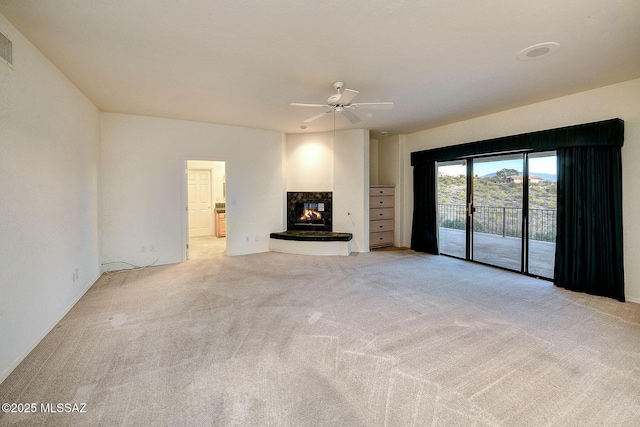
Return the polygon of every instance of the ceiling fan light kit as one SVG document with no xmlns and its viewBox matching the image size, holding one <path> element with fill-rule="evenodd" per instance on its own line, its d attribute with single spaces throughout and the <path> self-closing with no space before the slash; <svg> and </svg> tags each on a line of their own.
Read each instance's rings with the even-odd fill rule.
<svg viewBox="0 0 640 427">
<path fill-rule="evenodd" d="M 289 105 L 301 107 L 323 108 L 327 109 L 324 112 L 311 117 L 303 121 L 303 123 L 308 123 L 317 119 L 330 112 L 339 112 L 353 124 L 360 122 L 360 118 L 351 111 L 357 109 L 388 109 L 393 108 L 393 102 L 354 103 L 352 105 L 352 101 L 359 93 L 359 91 L 348 89 L 344 89 L 344 83 L 340 81 L 335 81 L 333 86 L 337 93 L 329 96 L 326 104 L 292 103 Z"/>
</svg>

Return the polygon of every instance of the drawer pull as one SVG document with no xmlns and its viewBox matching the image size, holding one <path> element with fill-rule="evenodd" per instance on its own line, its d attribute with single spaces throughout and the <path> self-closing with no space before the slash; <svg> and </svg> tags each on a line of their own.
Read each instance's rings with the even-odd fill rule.
<svg viewBox="0 0 640 427">
<path fill-rule="evenodd" d="M 380 190 L 379 193 L 382 194 L 385 192 L 382 190 Z"/>
<path fill-rule="evenodd" d="M 383 237 L 379 237 L 379 240 L 383 240 L 384 238 Z"/>
<path fill-rule="evenodd" d="M 384 214 L 383 213 L 379 213 L 379 216 L 383 216 Z"/>
<path fill-rule="evenodd" d="M 383 225 L 379 225 L 379 228 L 383 228 L 384 226 Z"/>
<path fill-rule="evenodd" d="M 383 201 L 379 201 L 379 204 L 383 204 L 385 202 Z"/>
</svg>

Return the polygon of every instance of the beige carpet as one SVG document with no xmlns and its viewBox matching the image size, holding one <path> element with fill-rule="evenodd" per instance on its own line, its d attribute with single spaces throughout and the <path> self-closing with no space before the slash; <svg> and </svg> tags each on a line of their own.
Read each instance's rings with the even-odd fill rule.
<svg viewBox="0 0 640 427">
<path fill-rule="evenodd" d="M 442 256 L 430 256 L 399 249 L 343 257 L 311 257 L 269 253 L 235 257 L 221 256 L 103 276 L 73 309 L 0 386 L 0 402 L 86 403 L 85 413 L 57 414 L 0 414 L 0 425 L 222 426 L 640 426 L 640 305 L 563 291 L 548 282 Z"/>
<path fill-rule="evenodd" d="M 222 237 L 218 238 L 214 236 L 202 236 L 198 237 L 189 237 L 189 260 L 208 258 L 226 254 L 226 238 Z"/>
</svg>

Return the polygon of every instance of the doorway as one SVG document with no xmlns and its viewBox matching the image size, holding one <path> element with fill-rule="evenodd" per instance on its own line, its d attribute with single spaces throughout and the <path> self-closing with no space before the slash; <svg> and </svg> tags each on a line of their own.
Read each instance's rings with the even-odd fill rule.
<svg viewBox="0 0 640 427">
<path fill-rule="evenodd" d="M 439 162 L 437 167 L 438 197 L 438 237 L 440 253 L 507 269 L 543 278 L 552 279 L 554 274 L 557 192 L 556 152 L 551 152 L 505 154 L 443 162 Z"/>
<path fill-rule="evenodd" d="M 186 259 L 197 259 L 208 258 L 226 254 L 226 182 L 225 161 L 186 160 L 186 210 L 187 214 L 186 241 Z"/>
</svg>

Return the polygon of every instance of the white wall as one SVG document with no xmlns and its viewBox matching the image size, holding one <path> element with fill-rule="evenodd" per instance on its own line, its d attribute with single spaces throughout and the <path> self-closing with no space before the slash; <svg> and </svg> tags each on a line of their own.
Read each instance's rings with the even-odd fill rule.
<svg viewBox="0 0 640 427">
<path fill-rule="evenodd" d="M 359 130 L 335 131 L 335 143 L 333 132 L 294 134 L 287 134 L 284 155 L 285 180 L 286 184 L 285 191 L 333 191 L 333 232 L 349 232 L 354 235 L 351 244 L 353 252 L 368 252 L 368 205 L 369 167 L 369 131 Z M 282 206 L 285 209 L 286 200 Z"/>
<path fill-rule="evenodd" d="M 407 135 L 401 136 L 400 141 L 402 156 L 402 188 L 404 201 L 401 225 L 401 244 L 406 246 L 410 244 L 412 205 L 412 168 L 410 164 L 410 152 L 493 138 L 604 120 L 614 118 L 622 118 L 625 123 L 625 141 L 622 149 L 623 175 L 623 218 L 626 297 L 631 301 L 640 302 L 640 263 L 635 262 L 640 256 L 640 221 L 636 220 L 637 212 L 640 212 L 640 194 L 635 190 L 640 180 L 640 124 L 640 79 L 630 81 L 584 92 L 499 113 Z"/>
<path fill-rule="evenodd" d="M 185 160 L 217 160 L 226 162 L 227 255 L 236 255 L 269 251 L 269 233 L 283 230 L 282 134 L 277 132 L 202 123 L 110 113 L 101 113 L 102 142 L 102 180 L 104 189 L 102 193 L 101 230 L 103 238 L 103 263 L 126 262 L 139 265 L 176 263 L 182 261 L 186 239 L 186 217 L 183 211 L 186 204 Z M 155 252 L 140 253 L 141 245 L 155 246 Z M 106 269 L 118 268 L 118 264 L 109 264 Z"/>
<path fill-rule="evenodd" d="M 329 132 L 321 133 L 293 134 L 286 134 L 285 163 L 286 191 L 297 192 L 310 191 L 332 191 L 333 185 L 333 134 Z"/>
<path fill-rule="evenodd" d="M 379 176 L 378 169 L 379 161 L 378 140 L 374 139 L 370 139 L 370 146 L 369 150 L 370 154 L 370 172 L 369 179 L 370 185 L 375 185 L 379 183 L 378 178 L 379 180 Z"/>
<path fill-rule="evenodd" d="M 386 138 L 378 143 L 379 158 L 383 161 L 379 161 L 378 172 L 378 179 L 380 184 L 390 184 L 399 185 L 401 177 L 400 172 L 401 163 L 400 142 L 400 136 L 397 135 Z"/>
<path fill-rule="evenodd" d="M 369 252 L 369 135 L 368 131 L 360 130 L 335 131 L 336 139 L 334 144 L 333 195 L 333 229 L 337 232 L 348 232 L 354 234 L 351 243 L 352 252 Z"/>
<path fill-rule="evenodd" d="M 380 184 L 392 184 L 396 186 L 395 199 L 395 205 L 394 230 L 401 230 L 401 226 L 404 208 L 402 186 L 401 188 L 402 176 L 402 160 L 400 147 L 401 147 L 400 141 L 403 136 L 397 135 L 382 139 L 378 145 L 379 158 L 378 175 L 378 180 Z M 399 243 L 400 232 L 396 231 L 394 234 L 394 246 L 401 246 Z"/>
<path fill-rule="evenodd" d="M 0 14 L 0 31 L 13 41 L 13 68 L 0 62 L 0 220 L 0 383 L 61 318 L 100 275 L 98 225 L 99 157 L 99 113 L 96 107 L 74 86 Z"/>
</svg>

